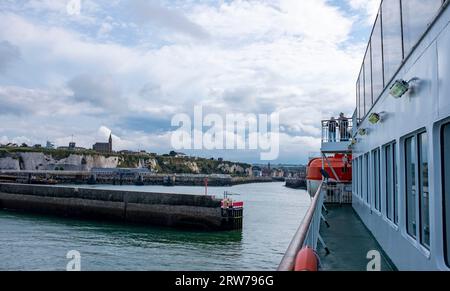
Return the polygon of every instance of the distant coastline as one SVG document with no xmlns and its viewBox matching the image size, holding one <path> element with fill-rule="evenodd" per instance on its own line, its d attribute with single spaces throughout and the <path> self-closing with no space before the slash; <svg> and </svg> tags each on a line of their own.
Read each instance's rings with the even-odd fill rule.
<svg viewBox="0 0 450 291">
<path fill-rule="evenodd" d="M 204 186 L 205 182 L 210 186 L 228 186 L 241 184 L 254 183 L 280 182 L 290 178 L 294 178 L 298 172 L 303 173 L 301 165 L 293 171 L 275 167 L 259 165 L 254 165 L 238 162 L 225 161 L 220 158 L 203 158 L 187 156 L 173 151 L 168 154 L 160 155 L 154 153 L 122 151 L 118 152 L 104 153 L 83 149 L 56 149 L 28 147 L 0 147 L 0 182 L 6 182 L 32 184 L 96 184 L 129 185 Z"/>
<path fill-rule="evenodd" d="M 76 150 L 60 149 L 8 147 L 0 147 L 0 170 L 31 171 L 90 171 L 95 168 L 146 169 L 156 174 L 203 174 L 207 175 L 216 174 L 226 174 L 235 177 L 247 177 L 252 175 L 252 165 L 244 163 L 225 161 L 222 159 L 209 159 L 194 157 L 190 157 L 179 153 L 171 152 L 171 154 L 161 155 L 143 152 L 132 152 L 124 151 L 108 153 L 102 153 L 91 150 Z"/>
</svg>

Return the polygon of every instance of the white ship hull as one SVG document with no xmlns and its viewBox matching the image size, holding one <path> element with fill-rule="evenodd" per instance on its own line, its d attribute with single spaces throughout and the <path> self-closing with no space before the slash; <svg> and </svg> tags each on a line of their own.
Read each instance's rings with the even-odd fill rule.
<svg viewBox="0 0 450 291">
<path fill-rule="evenodd" d="M 374 125 L 365 118 L 358 128 L 367 130 L 367 135 L 356 135 L 357 142 L 353 149 L 353 207 L 395 265 L 400 270 L 441 270 L 450 271 L 448 259 L 449 247 L 446 243 L 450 235 L 445 227 L 450 221 L 449 217 L 445 215 L 445 194 L 443 188 L 444 172 L 442 129 L 450 120 L 450 9 L 445 8 L 436 21 L 406 60 L 392 80 L 412 80 L 410 89 L 402 98 L 396 99 L 388 94 L 391 83 L 365 116 L 375 113 L 382 114 L 382 121 Z M 388 173 L 391 163 L 386 161 L 391 157 L 395 157 L 394 161 L 397 167 L 393 170 L 397 175 L 397 187 L 393 186 L 392 175 Z M 423 137 L 419 144 L 413 144 L 412 149 L 408 148 L 409 140 L 417 141 Z M 418 156 L 415 164 L 406 159 L 411 156 L 412 161 Z M 391 156 L 391 149 L 395 149 L 395 155 Z M 420 163 L 424 156 L 428 161 Z M 412 167 L 417 170 L 407 172 Z M 426 149 L 424 153 L 420 152 L 422 148 Z M 423 183 L 427 179 L 428 187 Z M 424 173 L 423 166 L 427 169 Z"/>
</svg>

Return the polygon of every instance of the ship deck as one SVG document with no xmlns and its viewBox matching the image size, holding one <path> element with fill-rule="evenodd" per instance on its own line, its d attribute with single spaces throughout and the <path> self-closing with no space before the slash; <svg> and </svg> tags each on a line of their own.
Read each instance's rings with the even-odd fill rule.
<svg viewBox="0 0 450 291">
<path fill-rule="evenodd" d="M 395 266 L 389 259 L 368 229 L 365 226 L 353 209 L 351 205 L 327 205 L 328 213 L 325 217 L 330 225 L 329 229 L 323 221 L 320 232 L 325 243 L 330 251 L 327 255 L 325 250 L 319 243 L 318 252 L 321 262 L 321 268 L 325 271 L 367 271 L 367 266 L 370 260 L 366 258 L 369 251 L 376 250 L 380 252 L 381 256 L 381 271 L 393 271 L 397 270 Z"/>
</svg>

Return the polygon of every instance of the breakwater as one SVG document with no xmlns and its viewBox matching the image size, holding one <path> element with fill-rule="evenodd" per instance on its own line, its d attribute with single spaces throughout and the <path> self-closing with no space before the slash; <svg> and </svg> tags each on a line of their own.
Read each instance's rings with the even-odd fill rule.
<svg viewBox="0 0 450 291">
<path fill-rule="evenodd" d="M 84 171 L 0 171 L 0 182 L 31 184 L 41 180 L 45 185 L 45 181 L 51 180 L 61 184 L 94 184 L 117 185 L 154 185 L 177 186 L 204 186 L 206 177 L 210 186 L 229 186 L 252 183 L 258 183 L 273 182 L 272 178 L 268 177 L 233 177 L 229 175 L 201 175 L 179 174 L 158 174 L 136 170 L 112 171 L 105 170 L 100 172 Z"/>
<path fill-rule="evenodd" d="M 307 189 L 307 185 L 306 178 L 292 178 L 284 180 L 286 181 L 286 182 L 285 186 L 289 188 L 296 189 L 300 189 L 305 190 Z"/>
<path fill-rule="evenodd" d="M 210 230 L 226 230 L 242 228 L 242 208 L 239 213 L 222 208 L 222 201 L 211 196 L 158 193 L 151 193 L 115 190 L 86 189 L 74 187 L 66 187 L 18 184 L 0 184 L 0 209 L 12 210 L 69 217 L 123 222 L 182 228 Z"/>
</svg>

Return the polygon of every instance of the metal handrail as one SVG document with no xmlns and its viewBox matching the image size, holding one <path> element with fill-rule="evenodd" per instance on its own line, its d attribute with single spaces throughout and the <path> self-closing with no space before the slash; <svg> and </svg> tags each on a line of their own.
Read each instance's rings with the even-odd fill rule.
<svg viewBox="0 0 450 291">
<path fill-rule="evenodd" d="M 346 118 L 345 121 L 339 119 L 331 120 L 322 120 L 322 143 L 342 142 L 346 142 L 350 141 L 353 135 L 354 122 L 354 118 Z"/>
<path fill-rule="evenodd" d="M 294 271 L 296 258 L 299 252 L 303 247 L 308 238 L 308 234 L 312 226 L 314 216 L 317 210 L 320 211 L 323 209 L 317 207 L 320 202 L 322 197 L 321 193 L 322 191 L 322 187 L 324 182 L 322 181 L 312 201 L 312 203 L 307 212 L 301 224 L 289 246 L 277 270 L 280 271 Z"/>
</svg>

